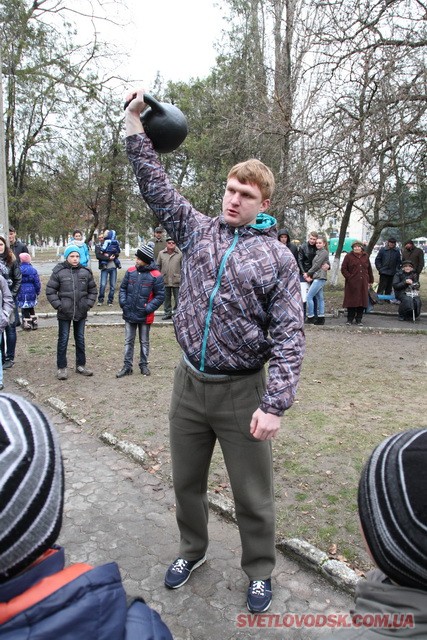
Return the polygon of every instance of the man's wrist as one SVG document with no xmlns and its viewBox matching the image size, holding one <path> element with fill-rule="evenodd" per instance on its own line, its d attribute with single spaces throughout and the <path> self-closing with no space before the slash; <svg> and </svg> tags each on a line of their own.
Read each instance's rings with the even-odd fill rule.
<svg viewBox="0 0 427 640">
<path fill-rule="evenodd" d="M 143 126 L 141 122 L 139 114 L 128 109 L 127 109 L 125 113 L 125 124 L 126 136 L 129 136 L 142 133 L 144 132 Z"/>
</svg>

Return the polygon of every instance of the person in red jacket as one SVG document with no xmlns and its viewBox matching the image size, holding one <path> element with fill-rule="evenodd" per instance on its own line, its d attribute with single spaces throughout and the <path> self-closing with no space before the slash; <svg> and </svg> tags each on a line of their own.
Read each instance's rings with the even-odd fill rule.
<svg viewBox="0 0 427 640">
<path fill-rule="evenodd" d="M 40 408 L 18 395 L 0 394 L 0 519 L 0 640 L 13 640 L 17 638 L 42 638 L 46 640 L 86 640 L 95 636 L 99 640 L 172 640 L 172 635 L 158 614 L 139 599 L 133 600 L 129 607 L 117 564 L 111 563 L 96 567 L 81 563 L 65 567 L 64 549 L 55 544 L 61 529 L 64 500 L 64 469 L 58 436 L 50 421 Z"/>
</svg>

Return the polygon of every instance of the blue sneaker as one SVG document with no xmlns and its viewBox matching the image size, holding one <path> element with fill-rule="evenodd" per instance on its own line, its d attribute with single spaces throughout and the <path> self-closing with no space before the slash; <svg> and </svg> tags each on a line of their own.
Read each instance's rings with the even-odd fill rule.
<svg viewBox="0 0 427 640">
<path fill-rule="evenodd" d="M 252 613 L 262 613 L 268 610 L 271 604 L 272 598 L 271 579 L 266 580 L 256 580 L 250 581 L 247 597 L 247 608 Z"/>
<path fill-rule="evenodd" d="M 192 572 L 206 561 L 206 554 L 202 558 L 193 561 L 189 561 L 182 558 L 177 558 L 169 567 L 165 576 L 165 585 L 167 588 L 174 589 L 179 588 L 187 582 Z"/>
</svg>

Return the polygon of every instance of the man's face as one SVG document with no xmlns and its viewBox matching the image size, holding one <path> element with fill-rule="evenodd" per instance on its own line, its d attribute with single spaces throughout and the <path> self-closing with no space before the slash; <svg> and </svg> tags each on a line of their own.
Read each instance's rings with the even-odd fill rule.
<svg viewBox="0 0 427 640">
<path fill-rule="evenodd" d="M 136 267 L 141 267 L 145 265 L 144 261 L 139 258 L 140 257 L 135 256 L 135 263 Z"/>
<path fill-rule="evenodd" d="M 311 235 L 309 235 L 308 239 L 308 243 L 313 246 L 316 244 L 317 238 L 315 236 Z"/>
<path fill-rule="evenodd" d="M 104 239 L 104 235 L 103 234 L 99 234 L 98 239 L 99 243 L 103 243 Z"/>
<path fill-rule="evenodd" d="M 160 231 L 156 231 L 155 233 L 155 237 L 160 240 L 162 237 L 162 233 L 164 232 Z"/>
<path fill-rule="evenodd" d="M 16 231 L 9 231 L 9 242 L 10 244 L 14 244 L 16 240 Z"/>
<path fill-rule="evenodd" d="M 77 252 L 71 252 L 67 257 L 67 263 L 68 261 L 71 266 L 77 266 L 80 260 L 80 254 Z"/>
<path fill-rule="evenodd" d="M 411 249 L 415 246 L 411 243 L 406 243 L 405 245 L 405 249 L 408 250 L 413 250 Z"/>
<path fill-rule="evenodd" d="M 388 241 L 388 246 L 390 249 L 395 248 L 396 244 L 396 243 Z"/>
<path fill-rule="evenodd" d="M 258 213 L 266 211 L 270 203 L 270 199 L 263 199 L 261 192 L 258 186 L 253 184 L 244 184 L 235 178 L 231 177 L 227 182 L 223 199 L 223 206 L 222 208 L 225 221 L 232 227 L 240 227 L 245 225 L 255 223 Z"/>
<path fill-rule="evenodd" d="M 175 242 L 171 240 L 168 240 L 166 244 L 167 251 L 170 253 L 171 253 L 175 250 L 175 246 L 176 246 Z"/>
</svg>

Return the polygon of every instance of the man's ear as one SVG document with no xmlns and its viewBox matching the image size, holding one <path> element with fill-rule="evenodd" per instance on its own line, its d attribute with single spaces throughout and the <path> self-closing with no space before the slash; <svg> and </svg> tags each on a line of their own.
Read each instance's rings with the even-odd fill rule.
<svg viewBox="0 0 427 640">
<path fill-rule="evenodd" d="M 261 203 L 260 210 L 261 212 L 265 212 L 269 207 L 271 202 L 270 199 L 266 199 Z"/>
</svg>

